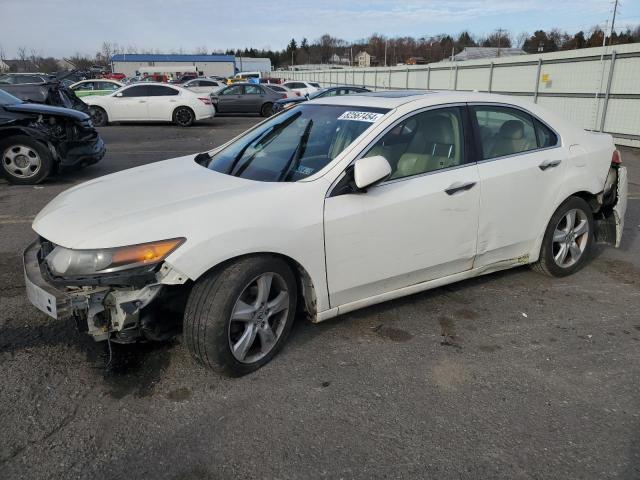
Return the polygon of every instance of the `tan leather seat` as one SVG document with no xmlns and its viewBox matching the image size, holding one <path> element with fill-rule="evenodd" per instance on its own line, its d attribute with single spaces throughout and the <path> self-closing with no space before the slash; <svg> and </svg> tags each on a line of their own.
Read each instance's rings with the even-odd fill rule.
<svg viewBox="0 0 640 480">
<path fill-rule="evenodd" d="M 501 126 L 498 135 L 494 144 L 490 151 L 490 157 L 497 157 L 529 150 L 534 148 L 531 139 L 525 137 L 525 133 L 524 122 L 517 120 L 506 120 Z"/>
<path fill-rule="evenodd" d="M 397 169 L 391 177 L 396 178 L 419 174 L 448 167 L 459 163 L 456 159 L 457 153 L 455 149 L 455 134 L 451 120 L 447 115 L 432 115 L 422 119 L 415 134 L 406 151 L 399 159 Z"/>
</svg>

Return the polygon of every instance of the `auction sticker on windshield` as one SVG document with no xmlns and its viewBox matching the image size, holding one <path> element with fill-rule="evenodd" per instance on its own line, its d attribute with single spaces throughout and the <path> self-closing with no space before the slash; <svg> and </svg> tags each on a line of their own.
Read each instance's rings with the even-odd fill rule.
<svg viewBox="0 0 640 480">
<path fill-rule="evenodd" d="M 368 112 L 351 111 L 347 111 L 338 117 L 338 120 L 348 120 L 369 122 L 373 123 L 385 114 L 380 113 Z"/>
</svg>

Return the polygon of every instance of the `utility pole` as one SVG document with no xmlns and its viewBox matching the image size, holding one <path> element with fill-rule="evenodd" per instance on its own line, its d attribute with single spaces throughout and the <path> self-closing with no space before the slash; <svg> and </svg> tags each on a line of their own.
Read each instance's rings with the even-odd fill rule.
<svg viewBox="0 0 640 480">
<path fill-rule="evenodd" d="M 612 20 L 611 25 L 611 34 L 613 34 L 615 22 L 616 15 L 619 2 L 619 0 L 615 0 L 614 5 Z"/>
<path fill-rule="evenodd" d="M 384 60 L 384 65 L 386 68 L 387 64 L 387 51 L 388 41 L 389 40 L 385 39 Z"/>
</svg>

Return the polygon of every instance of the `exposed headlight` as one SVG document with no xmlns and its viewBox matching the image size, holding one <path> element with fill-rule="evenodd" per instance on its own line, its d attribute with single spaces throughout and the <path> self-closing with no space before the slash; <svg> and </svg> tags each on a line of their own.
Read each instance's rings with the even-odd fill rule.
<svg viewBox="0 0 640 480">
<path fill-rule="evenodd" d="M 159 263 L 184 242 L 185 238 L 177 238 L 148 243 L 109 249 L 81 250 L 75 250 L 57 246 L 46 256 L 45 261 L 53 274 L 59 276 L 67 276 L 88 275 L 112 272 L 147 265 Z"/>
</svg>

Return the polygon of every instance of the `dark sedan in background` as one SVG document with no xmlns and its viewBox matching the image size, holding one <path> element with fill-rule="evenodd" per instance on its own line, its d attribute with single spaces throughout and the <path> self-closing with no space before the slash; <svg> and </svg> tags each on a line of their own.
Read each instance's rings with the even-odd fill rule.
<svg viewBox="0 0 640 480">
<path fill-rule="evenodd" d="M 335 87 L 330 87 L 322 89 L 305 96 L 282 99 L 274 103 L 273 108 L 274 113 L 290 108 L 302 102 L 312 99 L 326 97 L 359 93 L 369 92 L 370 90 L 361 87 L 343 86 L 337 86 Z"/>
<path fill-rule="evenodd" d="M 273 108 L 274 103 L 282 99 L 286 98 L 286 94 L 272 90 L 266 86 L 256 84 L 244 83 L 236 83 L 211 95 L 212 102 L 216 110 L 216 113 L 258 113 L 266 117 L 270 116 L 274 113 Z"/>
</svg>

